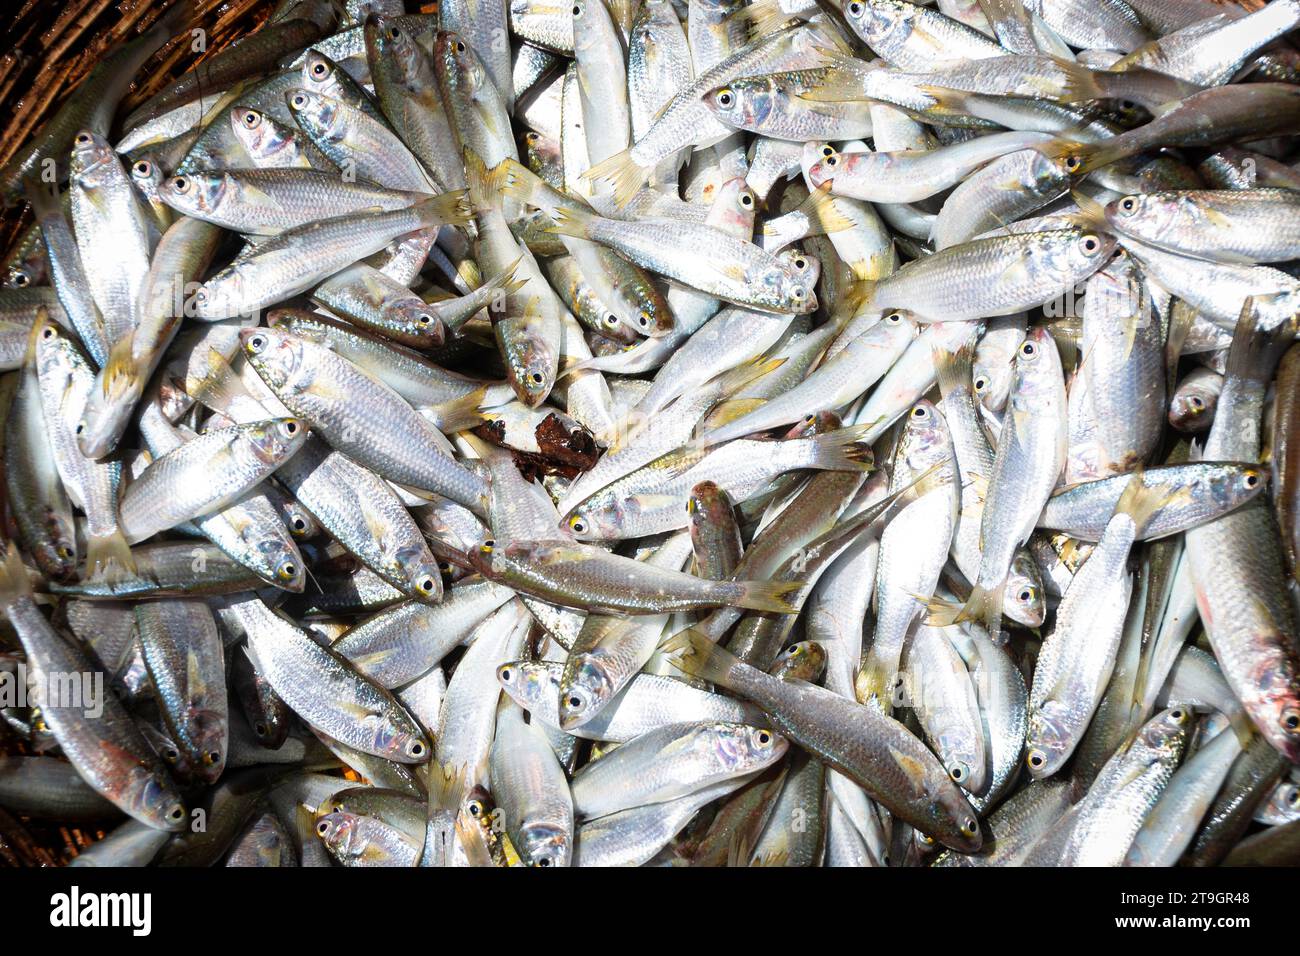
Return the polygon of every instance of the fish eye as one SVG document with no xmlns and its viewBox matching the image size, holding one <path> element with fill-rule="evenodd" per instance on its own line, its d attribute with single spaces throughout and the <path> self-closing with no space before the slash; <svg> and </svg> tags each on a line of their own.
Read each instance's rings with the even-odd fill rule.
<svg viewBox="0 0 1300 956">
<path fill-rule="evenodd" d="M 433 321 L 432 316 L 422 313 L 416 317 L 417 324 L 421 326 L 429 326 Z"/>
<path fill-rule="evenodd" d="M 308 102 L 307 97 L 302 93 L 298 93 L 293 96 L 291 100 L 291 104 L 294 108 L 301 109 L 305 108 Z"/>
<path fill-rule="evenodd" d="M 467 805 L 467 811 L 471 816 L 476 817 L 480 816 L 483 813 L 484 807 L 481 801 L 477 800 L 471 800 Z"/>
<path fill-rule="evenodd" d="M 760 730 L 757 736 L 757 740 L 762 745 L 766 745 L 772 742 L 773 736 L 768 730 Z"/>
<path fill-rule="evenodd" d="M 582 9 L 580 5 L 575 4 L 572 8 L 572 14 L 574 17 L 578 17 L 582 14 Z"/>
<path fill-rule="evenodd" d="M 718 104 L 724 108 L 729 108 L 735 103 L 735 96 L 730 90 L 725 89 L 718 94 L 717 100 Z"/>
<path fill-rule="evenodd" d="M 1079 247 L 1084 254 L 1090 256 L 1095 255 L 1101 248 L 1101 242 L 1099 238 L 1092 234 L 1086 234 L 1080 240 Z"/>
<path fill-rule="evenodd" d="M 1193 409 L 1200 411 L 1204 409 L 1206 403 L 1205 403 L 1204 399 L 1199 396 L 1193 395 L 1188 400 Z"/>
<path fill-rule="evenodd" d="M 977 822 L 973 819 L 968 818 L 963 825 L 963 832 L 968 835 L 974 835 L 977 831 Z"/>
<path fill-rule="evenodd" d="M 149 176 L 152 171 L 152 166 L 150 162 L 146 160 L 141 160 L 136 163 L 133 168 L 136 173 L 140 176 Z"/>
<path fill-rule="evenodd" d="M 829 145 L 823 145 L 821 150 L 823 157 L 829 158 L 835 154 L 835 151 L 833 147 Z"/>
<path fill-rule="evenodd" d="M 1036 749 L 1030 751 L 1028 755 L 1028 763 L 1030 767 L 1036 770 L 1042 768 L 1046 762 L 1046 756 L 1040 751 Z"/>
<path fill-rule="evenodd" d="M 85 429 L 85 423 L 79 421 L 74 431 L 76 435 L 80 435 L 84 433 Z"/>
<path fill-rule="evenodd" d="M 638 316 L 638 325 L 642 328 L 648 328 L 651 324 L 651 318 L 649 314 L 645 312 L 641 312 Z"/>
<path fill-rule="evenodd" d="M 1292 788 L 1286 802 L 1293 806 L 1300 804 L 1300 788 Z"/>
<path fill-rule="evenodd" d="M 90 143 L 93 140 L 88 132 L 83 131 L 76 136 L 76 143 L 80 145 L 85 145 Z"/>
<path fill-rule="evenodd" d="M 584 708 L 585 704 L 584 700 L 579 694 L 573 693 L 567 699 L 566 703 L 571 711 L 579 711 Z"/>
<path fill-rule="evenodd" d="M 184 176 L 177 176 L 172 179 L 171 184 L 172 188 L 177 192 L 185 194 L 192 190 L 192 180 Z"/>
<path fill-rule="evenodd" d="M 975 377 L 973 384 L 974 389 L 977 393 L 986 390 L 989 384 L 989 381 L 987 377 L 983 375 Z"/>
<path fill-rule="evenodd" d="M 585 534 L 589 528 L 584 518 L 579 515 L 574 515 L 569 519 L 568 524 L 571 530 L 577 534 Z"/>
<path fill-rule="evenodd" d="M 514 678 L 514 673 L 511 667 L 507 666 L 502 667 L 498 672 L 498 677 L 501 682 L 507 684 L 511 683 Z"/>
<path fill-rule="evenodd" d="M 864 9 L 863 5 L 858 0 L 854 0 L 847 5 L 847 11 L 850 16 L 856 18 L 862 16 Z"/>
<path fill-rule="evenodd" d="M 221 753 L 215 749 L 204 754 L 204 762 L 209 766 L 216 766 L 221 760 Z"/>
<path fill-rule="evenodd" d="M 65 545 L 60 545 L 55 550 L 56 555 L 61 559 L 67 559 L 73 557 L 73 551 Z"/>
<path fill-rule="evenodd" d="M 248 345 L 249 351 L 255 354 L 264 350 L 269 342 L 263 334 L 256 334 L 248 339 Z"/>
<path fill-rule="evenodd" d="M 1083 164 L 1082 158 L 1076 155 L 1072 155 L 1066 158 L 1064 165 L 1067 172 L 1074 173 L 1081 171 Z"/>
<path fill-rule="evenodd" d="M 1258 486 L 1260 479 L 1259 473 L 1253 470 L 1248 470 L 1243 475 L 1243 484 L 1248 489 L 1253 489 Z"/>
<path fill-rule="evenodd" d="M 1034 601 L 1036 597 L 1036 589 L 1027 585 L 1018 593 L 1017 598 L 1022 605 L 1027 605 Z"/>
<path fill-rule="evenodd" d="M 838 162 L 838 157 L 832 153 L 826 155 L 826 157 L 824 161 L 826 166 L 831 167 L 836 166 Z"/>
<path fill-rule="evenodd" d="M 741 205 L 747 207 L 753 206 L 754 198 L 751 193 L 746 192 L 741 194 L 740 201 Z"/>
<path fill-rule="evenodd" d="M 174 748 L 168 747 L 163 750 L 162 755 L 164 759 L 170 762 L 176 762 L 179 758 L 179 752 Z"/>
<path fill-rule="evenodd" d="M 57 331 L 51 326 L 47 326 L 42 331 L 42 338 L 45 340 L 51 340 L 57 337 Z"/>
<path fill-rule="evenodd" d="M 293 531 L 300 533 L 304 533 L 308 527 L 306 520 L 300 516 L 294 516 L 291 520 L 291 527 Z"/>
<path fill-rule="evenodd" d="M 542 857 L 537 861 L 537 866 L 545 868 L 551 867 L 552 863 L 551 859 L 548 857 Z"/>
<path fill-rule="evenodd" d="M 619 317 L 615 314 L 611 312 L 606 315 L 604 320 L 606 325 L 611 328 L 617 327 L 620 323 Z"/>
<path fill-rule="evenodd" d="M 804 299 L 806 293 L 802 286 L 793 286 L 790 290 L 791 298 L 796 301 L 800 301 Z"/>
<path fill-rule="evenodd" d="M 467 48 L 463 41 L 457 41 L 455 45 L 455 52 L 459 54 L 464 54 Z"/>
<path fill-rule="evenodd" d="M 285 422 L 283 428 L 286 435 L 290 437 L 296 435 L 299 429 L 299 424 L 295 421 L 291 420 Z"/>
<path fill-rule="evenodd" d="M 318 77 L 325 76 L 327 69 L 323 62 L 317 62 L 312 68 L 311 72 L 314 76 Z"/>
<path fill-rule="evenodd" d="M 951 779 L 955 782 L 959 783 L 969 775 L 965 765 L 958 763 L 953 766 L 949 772 Z"/>
<path fill-rule="evenodd" d="M 1182 709 L 1176 709 L 1170 712 L 1170 718 L 1176 723 L 1181 722 L 1184 716 Z"/>
<path fill-rule="evenodd" d="M 321 821 L 317 826 L 317 832 L 321 837 L 327 836 L 331 825 L 326 821 Z"/>
<path fill-rule="evenodd" d="M 419 740 L 413 740 L 408 745 L 406 749 L 408 755 L 416 758 L 423 756 L 426 752 L 426 748 L 423 742 Z"/>
<path fill-rule="evenodd" d="M 786 652 L 787 657 L 792 659 L 800 654 L 802 651 L 800 644 L 796 643 L 788 648 Z"/>
<path fill-rule="evenodd" d="M 545 376 L 540 372 L 531 372 L 528 377 L 530 383 L 536 386 L 539 386 L 543 384 L 545 380 Z"/>
<path fill-rule="evenodd" d="M 1300 730 L 1300 711 L 1294 708 L 1290 708 L 1283 712 L 1281 723 L 1282 727 L 1289 733 L 1293 734 Z"/>
<path fill-rule="evenodd" d="M 401 36 L 401 31 L 395 26 L 389 29 L 389 35 L 390 39 L 394 40 L 398 40 Z"/>
<path fill-rule="evenodd" d="M 24 288 L 30 285 L 31 281 L 31 277 L 24 271 L 16 271 L 11 280 L 12 285 L 18 288 Z"/>
<path fill-rule="evenodd" d="M 807 268 L 807 261 L 802 257 L 794 260 L 793 264 L 795 269 L 801 271 Z"/>
<path fill-rule="evenodd" d="M 925 406 L 917 405 L 912 412 L 912 418 L 919 420 L 923 420 L 928 417 L 928 411 Z"/>
<path fill-rule="evenodd" d="M 184 818 L 184 808 L 179 804 L 173 804 L 167 814 L 167 819 L 177 823 Z"/>
<path fill-rule="evenodd" d="M 902 315 L 898 312 L 893 312 L 887 315 L 886 315 L 884 320 L 888 323 L 896 325 L 902 321 Z"/>
<path fill-rule="evenodd" d="M 487 539 L 480 545 L 480 550 L 485 553 L 491 553 L 496 545 L 493 539 Z"/>
<path fill-rule="evenodd" d="M 1119 201 L 1118 207 L 1121 212 L 1130 215 L 1136 211 L 1138 204 L 1136 198 L 1132 196 L 1128 196 Z"/>
<path fill-rule="evenodd" d="M 435 583 L 434 578 L 430 575 L 425 575 L 416 582 L 416 589 L 423 594 L 431 594 L 435 589 Z"/>
<path fill-rule="evenodd" d="M 296 564 L 291 560 L 286 560 L 280 566 L 277 573 L 282 580 L 293 580 L 296 576 L 298 572 Z"/>
<path fill-rule="evenodd" d="M 256 112 L 251 110 L 244 113 L 242 117 L 242 121 L 245 126 L 250 129 L 256 128 L 260 124 L 261 116 Z"/>
<path fill-rule="evenodd" d="M 1036 356 L 1037 352 L 1037 347 L 1033 342 L 1025 341 L 1020 348 L 1020 354 L 1027 358 L 1032 358 Z"/>
<path fill-rule="evenodd" d="M 263 722 L 259 721 L 255 723 L 254 728 L 253 727 L 256 736 L 261 737 L 265 737 L 268 733 L 268 726 Z"/>
</svg>

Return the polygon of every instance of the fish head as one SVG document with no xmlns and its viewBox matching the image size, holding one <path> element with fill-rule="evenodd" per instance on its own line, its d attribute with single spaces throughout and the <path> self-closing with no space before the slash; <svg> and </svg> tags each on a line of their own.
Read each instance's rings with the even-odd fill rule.
<svg viewBox="0 0 1300 956">
<path fill-rule="evenodd" d="M 1046 614 L 1046 606 L 1040 572 L 1032 557 L 1025 550 L 1017 551 L 1010 567 L 1006 584 L 1004 588 L 1003 609 L 1004 614 L 1024 627 L 1037 628 L 1043 624 Z"/>
<path fill-rule="evenodd" d="M 174 832 L 184 829 L 186 824 L 186 811 L 167 775 L 161 768 L 152 769 L 137 765 L 132 770 L 123 792 L 124 800 L 122 804 L 131 808 L 132 815 L 158 828 Z"/>
<path fill-rule="evenodd" d="M 436 599 L 442 592 L 442 580 L 437 561 L 426 548 L 399 548 L 395 559 L 401 571 L 402 578 L 407 582 L 411 592 L 427 599 Z"/>
<path fill-rule="evenodd" d="M 402 340 L 409 344 L 421 347 L 436 347 L 442 345 L 446 338 L 446 327 L 430 306 L 417 296 L 409 296 L 386 304 L 383 308 L 383 317 L 390 324 L 398 327 L 401 331 L 394 331 L 393 335 L 400 335 Z"/>
<path fill-rule="evenodd" d="M 1070 709 L 1059 700 L 1048 700 L 1031 709 L 1028 720 L 1026 752 L 1025 762 L 1030 775 L 1035 780 L 1046 779 L 1058 771 L 1069 757 L 1076 741 L 1070 731 Z"/>
<path fill-rule="evenodd" d="M 737 82 L 717 87 L 705 94 L 704 101 L 709 110 L 725 124 L 737 128 L 751 128 L 758 125 L 769 116 L 773 108 L 773 91 L 770 81 L 762 81 L 752 84 Z"/>
<path fill-rule="evenodd" d="M 127 357 L 127 361 L 119 363 L 111 361 L 98 373 L 95 385 L 91 389 L 81 416 L 75 429 L 77 443 L 82 454 L 91 459 L 101 459 L 115 448 L 130 421 L 137 402 L 141 396 L 144 384 L 140 369 Z"/>
<path fill-rule="evenodd" d="M 308 49 L 301 70 L 303 88 L 314 93 L 337 97 L 339 92 L 339 83 L 336 72 L 339 68 L 328 56 L 315 49 Z"/>
<path fill-rule="evenodd" d="M 522 827 L 518 834 L 517 849 L 521 858 L 529 866 L 544 867 L 568 867 L 571 856 L 571 835 L 566 829 L 545 823 L 534 823 Z"/>
<path fill-rule="evenodd" d="M 358 830 L 359 816 L 345 811 L 333 811 L 322 816 L 316 821 L 315 828 L 317 835 L 330 851 L 337 857 L 350 857 L 359 855 L 363 848 L 363 842 Z"/>
<path fill-rule="evenodd" d="M 1181 755 L 1193 724 L 1194 714 L 1189 707 L 1176 705 L 1156 715 L 1140 728 L 1132 746 L 1144 752 L 1143 756 L 1151 762 L 1161 762 L 1176 761 Z M 1296 739 L 1300 742 L 1300 732 Z"/>
<path fill-rule="evenodd" d="M 571 731 L 589 721 L 618 691 L 615 680 L 609 669 L 610 661 L 599 653 L 581 653 L 572 656 L 566 664 L 559 689 L 559 714 L 561 730 Z"/>
<path fill-rule="evenodd" d="M 229 111 L 230 123 L 237 138 L 252 157 L 271 155 L 279 151 L 290 138 L 285 131 L 281 128 L 263 112 L 246 106 L 234 106 Z"/>
<path fill-rule="evenodd" d="M 1168 416 L 1169 423 L 1180 432 L 1194 434 L 1204 431 L 1211 426 L 1221 388 L 1211 387 L 1197 380 L 1190 380 L 1179 384 L 1171 401 Z"/>
<path fill-rule="evenodd" d="M 1300 679 L 1290 659 L 1268 655 L 1266 661 L 1257 668 L 1243 702 L 1260 732 L 1275 749 L 1293 763 L 1300 763 Z M 1284 639 L 1281 634 L 1274 633 L 1254 639 L 1259 644 L 1278 642 Z"/>
<path fill-rule="evenodd" d="M 848 0 L 844 4 L 842 10 L 844 17 L 854 31 L 868 44 L 883 41 L 897 30 L 903 38 L 910 32 L 909 12 L 904 8 L 911 5 L 896 2 L 892 0 Z"/>
<path fill-rule="evenodd" d="M 582 541 L 606 540 L 620 537 L 624 521 L 636 507 L 636 498 L 620 499 L 609 495 L 598 498 L 594 498 L 573 509 L 562 521 L 562 528 L 566 530 L 576 539 Z"/>
<path fill-rule="evenodd" d="M 305 130 L 309 130 L 313 135 L 334 140 L 341 139 L 345 133 L 341 119 L 340 103 L 335 99 L 307 89 L 298 88 L 285 92 L 285 101 L 296 122 Z"/>
<path fill-rule="evenodd" d="M 122 174 L 121 166 L 116 154 L 109 143 L 100 135 L 89 129 L 83 129 L 74 136 L 71 154 L 70 175 L 84 188 L 93 189 L 104 185 Z"/>
<path fill-rule="evenodd" d="M 267 534 L 258 544 L 257 549 L 262 556 L 266 566 L 272 569 L 276 586 L 292 593 L 301 593 L 305 586 L 305 566 L 301 555 L 291 541 L 285 541 L 281 533 Z"/>
<path fill-rule="evenodd" d="M 247 429 L 246 433 L 250 448 L 257 459 L 268 464 L 274 464 L 286 460 L 301 447 L 308 434 L 306 423 L 300 419 L 290 417 L 270 420 L 256 424 Z"/>
<path fill-rule="evenodd" d="M 785 680 L 799 680 L 811 683 L 817 683 L 824 674 L 828 658 L 827 652 L 824 646 L 816 641 L 805 640 L 792 644 L 781 652 L 777 659 L 769 670 L 769 674 Z"/>
<path fill-rule="evenodd" d="M 1136 236 L 1159 236 L 1177 227 L 1179 223 L 1199 220 L 1193 202 L 1177 193 L 1154 193 L 1150 194 L 1131 194 L 1112 201 L 1103 208 L 1106 222 L 1119 231 Z"/>
<path fill-rule="evenodd" d="M 158 187 L 159 198 L 168 205 L 182 212 L 199 215 L 215 211 L 225 196 L 230 183 L 228 174 L 218 171 L 202 171 L 176 175 L 162 181 Z"/>
<path fill-rule="evenodd" d="M 450 88 L 471 97 L 475 95 L 488 80 L 487 72 L 478 56 L 458 33 L 440 30 L 436 33 L 433 46 L 435 67 L 441 80 Z"/>
<path fill-rule="evenodd" d="M 721 765 L 734 771 L 743 772 L 756 770 L 769 766 L 782 758 L 789 746 L 788 740 L 765 725 L 753 726 L 744 724 L 719 722 L 701 726 L 695 733 L 697 740 L 713 750 L 714 757 Z"/>
<path fill-rule="evenodd" d="M 192 710 L 189 717 L 190 732 L 198 759 L 194 762 L 193 777 L 209 785 L 215 783 L 224 771 L 228 739 L 228 718 L 225 713 L 206 709 Z"/>
<path fill-rule="evenodd" d="M 240 330 L 241 347 L 247 360 L 272 390 L 287 388 L 306 372 L 305 350 L 303 341 L 281 329 L 273 328 L 254 327 Z"/>
<path fill-rule="evenodd" d="M 130 175 L 132 179 L 142 190 L 157 189 L 164 179 L 164 173 L 161 165 L 151 157 L 145 156 L 133 162 L 130 168 Z"/>
<path fill-rule="evenodd" d="M 819 258 L 808 254 L 797 248 L 788 248 L 777 255 L 795 276 L 810 290 L 814 289 L 821 275 L 821 263 Z"/>
<path fill-rule="evenodd" d="M 552 676 L 551 671 L 541 662 L 518 660 L 499 665 L 496 671 L 496 678 L 502 689 L 518 704 L 528 710 L 532 711 L 541 706 L 548 696 L 558 694 L 558 679 Z"/>
</svg>

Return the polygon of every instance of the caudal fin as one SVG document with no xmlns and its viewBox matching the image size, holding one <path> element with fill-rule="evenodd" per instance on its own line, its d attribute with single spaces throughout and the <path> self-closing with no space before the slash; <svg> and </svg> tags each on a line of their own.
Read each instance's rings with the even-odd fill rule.
<svg viewBox="0 0 1300 956">
<path fill-rule="evenodd" d="M 654 166 L 646 168 L 638 165 L 632 157 L 630 149 L 616 154 L 603 161 L 592 166 L 582 174 L 581 178 L 590 182 L 607 181 L 613 188 L 615 202 L 620 207 L 626 206 L 641 188 L 646 184 L 654 170 Z"/>
<path fill-rule="evenodd" d="M 754 610 L 782 614 L 797 614 L 806 594 L 806 584 L 802 582 L 744 581 L 738 583 L 742 591 L 736 602 L 739 606 Z"/>
<path fill-rule="evenodd" d="M 15 544 L 11 542 L 0 570 L 0 607 L 8 607 L 21 598 L 32 594 L 27 569 L 23 562 Z"/>
<path fill-rule="evenodd" d="M 474 213 L 469 204 L 467 190 L 457 190 L 435 196 L 421 202 L 414 208 L 421 218 L 423 228 L 445 225 L 465 225 L 474 219 Z"/>
<path fill-rule="evenodd" d="M 871 447 L 862 440 L 867 431 L 867 426 L 851 426 L 808 438 L 812 448 L 808 465 L 816 469 L 847 471 L 869 471 L 874 469 L 874 455 Z"/>
<path fill-rule="evenodd" d="M 115 583 L 136 573 L 136 566 L 129 544 L 119 529 L 115 527 L 104 535 L 92 535 L 88 537 L 86 560 L 87 575 L 91 580 Z"/>
<path fill-rule="evenodd" d="M 724 687 L 731 687 L 733 671 L 746 665 L 728 651 L 716 644 L 699 631 L 688 629 L 673 636 L 658 649 L 672 666 L 690 676 Z"/>
<path fill-rule="evenodd" d="M 1008 638 L 1002 628 L 1002 607 L 1004 591 L 1004 582 L 999 582 L 997 586 L 989 589 L 976 585 L 963 606 L 949 623 L 958 623 L 966 621 L 974 621 L 984 624 L 991 640 L 997 645 L 1005 645 Z"/>
</svg>

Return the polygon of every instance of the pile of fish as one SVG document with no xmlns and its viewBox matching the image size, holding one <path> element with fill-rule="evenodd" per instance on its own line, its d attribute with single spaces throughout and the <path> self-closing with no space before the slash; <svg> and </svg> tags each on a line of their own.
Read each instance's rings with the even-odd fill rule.
<svg viewBox="0 0 1300 956">
<path fill-rule="evenodd" d="M 6 514 L 0 645 L 0 844 L 50 824 L 87 835 L 74 865 L 610 866 L 1195 865 L 1300 861 L 1300 653 L 1295 602 L 1300 532 L 1300 88 L 1300 0 L 1242 7 L 1203 0 L 845 0 L 839 9 L 809 0 L 442 0 L 438 14 L 409 14 L 393 0 L 281 0 L 260 28 L 132 106 L 123 100 L 156 50 L 203 27 L 182 4 L 109 54 L 0 173 L 5 201 L 30 204 L 34 222 L 5 260 L 0 391 Z"/>
</svg>

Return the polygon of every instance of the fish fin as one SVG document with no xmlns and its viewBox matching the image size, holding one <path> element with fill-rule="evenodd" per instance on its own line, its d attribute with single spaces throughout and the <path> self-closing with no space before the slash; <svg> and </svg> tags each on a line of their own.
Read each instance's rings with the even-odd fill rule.
<svg viewBox="0 0 1300 956">
<path fill-rule="evenodd" d="M 228 414 L 236 404 L 246 401 L 259 404 L 243 384 L 238 375 L 225 357 L 217 349 L 209 348 L 207 359 L 207 374 L 200 378 L 190 376 L 185 383 L 185 390 L 193 399 L 222 414 Z"/>
<path fill-rule="evenodd" d="M 506 295 L 512 295 L 519 292 L 529 281 L 527 277 L 518 277 L 518 271 L 525 257 L 521 254 L 498 275 L 491 278 L 485 285 L 489 288 L 503 290 Z"/>
<path fill-rule="evenodd" d="M 988 631 L 991 640 L 996 644 L 1003 645 L 1008 640 L 1001 627 L 1003 597 L 1005 589 L 1005 578 L 989 590 L 977 584 L 954 619 L 953 623 L 972 621 L 983 623 Z"/>
<path fill-rule="evenodd" d="M 1074 190 L 1071 195 L 1080 210 L 1076 213 L 1070 214 L 1068 218 L 1081 228 L 1109 231 L 1109 227 L 1106 220 L 1103 206 L 1079 190 Z"/>
<path fill-rule="evenodd" d="M 136 566 L 129 544 L 119 528 L 115 527 L 105 535 L 89 535 L 87 540 L 86 565 L 88 575 L 91 580 L 114 583 L 136 573 Z"/>
<path fill-rule="evenodd" d="M 1104 98 L 1104 95 L 1091 69 L 1077 62 L 1054 56 L 1052 58 L 1056 65 L 1065 75 L 1061 93 L 1056 98 L 1059 102 L 1068 103 L 1079 102 Z"/>
<path fill-rule="evenodd" d="M 719 403 L 710 411 L 701 425 L 700 434 L 700 439 L 706 439 L 710 432 L 739 419 L 755 411 L 765 405 L 770 400 L 761 398 L 727 400 Z"/>
<path fill-rule="evenodd" d="M 600 180 L 607 181 L 613 188 L 615 202 L 620 208 L 626 205 L 648 180 L 653 172 L 653 167 L 647 169 L 637 164 L 628 148 L 592 166 L 579 177 L 589 182 Z"/>
<path fill-rule="evenodd" d="M 805 582 L 744 581 L 740 583 L 744 591 L 735 604 L 749 609 L 779 614 L 797 614 L 806 596 L 807 586 Z"/>
<path fill-rule="evenodd" d="M 557 204 L 558 192 L 529 169 L 511 158 L 506 158 L 497 169 L 501 169 L 502 177 L 500 187 L 501 191 L 519 201 L 536 207 L 549 213 Z"/>
<path fill-rule="evenodd" d="M 508 170 L 505 163 L 499 164 L 491 170 L 487 169 L 481 157 L 468 145 L 463 151 L 463 160 L 465 168 L 468 198 L 471 208 L 476 212 L 496 208 Z"/>
<path fill-rule="evenodd" d="M 775 32 L 785 25 L 792 17 L 781 10 L 779 0 L 753 0 L 755 1 L 735 12 L 727 19 L 735 19 L 745 24 L 749 30 L 749 37 L 751 41 Z"/>
<path fill-rule="evenodd" d="M 695 629 L 687 629 L 673 636 L 660 646 L 659 651 L 673 667 L 690 676 L 724 687 L 730 686 L 733 671 L 745 665 L 736 657 Z"/>
<path fill-rule="evenodd" d="M 9 607 L 19 598 L 31 595 L 31 587 L 27 569 L 23 562 L 15 544 L 10 542 L 0 574 L 0 606 Z"/>
<path fill-rule="evenodd" d="M 1170 484 L 1146 485 L 1143 480 L 1143 469 L 1137 468 L 1126 485 L 1116 505 L 1115 514 L 1128 514 L 1135 525 L 1139 537 L 1157 512 L 1175 500 L 1190 497 L 1187 487 L 1180 488 Z"/>
<path fill-rule="evenodd" d="M 772 358 L 757 357 L 717 376 L 714 380 L 722 395 L 730 395 L 754 381 L 773 372 L 785 363 L 786 359 L 780 357 Z"/>
<path fill-rule="evenodd" d="M 591 220 L 595 218 L 593 213 L 579 209 L 563 209 L 557 208 L 553 214 L 554 225 L 546 230 L 549 233 L 572 236 L 580 238 L 588 238 L 588 226 Z"/>
<path fill-rule="evenodd" d="M 826 470 L 859 471 L 871 471 L 875 468 L 874 455 L 870 446 L 861 441 L 869 426 L 849 426 L 806 439 L 813 444 L 813 452 L 809 465 L 815 468 Z"/>
<path fill-rule="evenodd" d="M 831 194 L 831 184 L 828 180 L 810 192 L 808 199 L 798 208 L 817 224 L 817 230 L 808 235 L 830 234 L 854 228 L 856 224 L 853 220 L 841 213 L 835 199 Z"/>
<path fill-rule="evenodd" d="M 935 595 L 928 598 L 914 593 L 913 597 L 925 604 L 926 612 L 923 622 L 929 626 L 938 628 L 950 626 L 957 620 L 963 606 L 960 602 L 948 600 L 940 596 Z"/>
<path fill-rule="evenodd" d="M 484 417 L 479 408 L 486 396 L 487 386 L 481 386 L 462 397 L 424 408 L 435 416 L 438 430 L 445 433 L 451 433 L 471 429 L 484 421 Z"/>
<path fill-rule="evenodd" d="M 971 336 L 957 350 L 951 351 L 938 346 L 933 349 L 933 356 L 938 384 L 942 397 L 946 399 L 951 395 L 964 391 L 973 395 L 973 362 L 975 350 L 975 337 Z"/>
<path fill-rule="evenodd" d="M 437 225 L 451 225 L 455 226 L 466 225 L 474 219 L 474 211 L 468 203 L 468 190 L 456 190 L 431 197 L 418 203 L 413 209 L 429 217 L 426 227 Z"/>
<path fill-rule="evenodd" d="M 139 373 L 133 354 L 134 329 L 113 345 L 104 366 L 97 377 L 103 394 L 109 397 L 120 394 L 138 379 Z"/>
<path fill-rule="evenodd" d="M 1295 337 L 1297 319 L 1293 317 L 1272 328 L 1261 327 L 1259 321 L 1258 300 L 1267 296 L 1245 298 L 1233 336 L 1225 368 L 1225 387 L 1228 380 L 1268 383 L 1271 379 L 1284 349 Z"/>
</svg>

